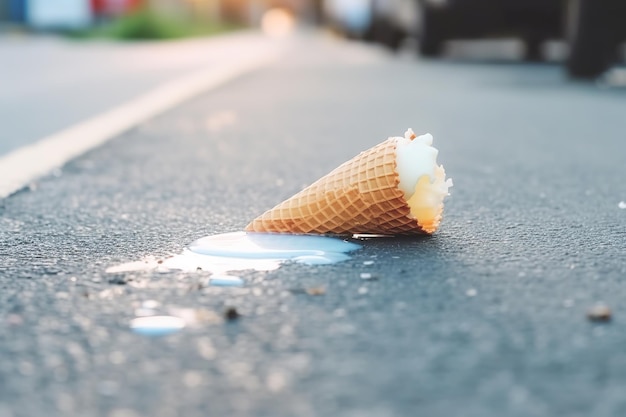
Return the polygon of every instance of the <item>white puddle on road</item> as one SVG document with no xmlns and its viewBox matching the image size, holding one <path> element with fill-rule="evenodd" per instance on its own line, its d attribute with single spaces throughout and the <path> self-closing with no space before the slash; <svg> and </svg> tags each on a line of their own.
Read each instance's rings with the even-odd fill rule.
<svg viewBox="0 0 626 417">
<path fill-rule="evenodd" d="M 244 286 L 244 280 L 238 276 L 226 275 L 212 275 L 208 283 L 210 286 L 225 287 L 240 287 Z"/>
<path fill-rule="evenodd" d="M 194 242 L 181 254 L 162 260 L 153 258 L 141 261 L 127 263 L 107 268 L 106 273 L 120 273 L 138 271 L 152 271 L 165 272 L 173 270 L 188 272 L 203 270 L 216 275 L 214 285 L 229 286 L 244 285 L 237 278 L 226 274 L 232 271 L 252 270 L 261 271 L 270 271 L 275 270 L 288 261 L 309 265 L 317 265 L 332 264 L 350 259 L 348 253 L 360 249 L 361 245 L 333 237 L 309 235 L 270 234 L 258 233 L 235 232 L 205 237 Z"/>
<path fill-rule="evenodd" d="M 130 326 L 133 332 L 147 336 L 163 336 L 174 333 L 182 329 L 186 326 L 185 320 L 179 317 L 171 316 L 148 316 L 146 317 L 139 317 L 132 320 L 131 319 Z"/>
<path fill-rule="evenodd" d="M 361 245 L 332 237 L 308 235 L 268 234 L 239 232 L 204 237 L 194 242 L 180 254 L 160 261 L 155 258 L 122 264 L 108 268 L 107 273 L 121 273 L 139 271 L 148 271 L 165 272 L 172 270 L 178 270 L 186 272 L 205 271 L 211 272 L 208 282 L 208 286 L 231 287 L 241 287 L 245 285 L 244 279 L 227 273 L 245 270 L 268 271 L 275 270 L 288 261 L 310 265 L 319 265 L 332 264 L 350 259 L 349 253 L 362 247 Z M 177 332 L 198 320 L 196 312 L 183 310 L 165 315 L 157 315 L 158 302 L 152 300 L 144 302 L 140 308 L 135 310 L 136 318 L 131 320 L 130 327 L 133 332 L 146 336 L 163 336 Z"/>
</svg>

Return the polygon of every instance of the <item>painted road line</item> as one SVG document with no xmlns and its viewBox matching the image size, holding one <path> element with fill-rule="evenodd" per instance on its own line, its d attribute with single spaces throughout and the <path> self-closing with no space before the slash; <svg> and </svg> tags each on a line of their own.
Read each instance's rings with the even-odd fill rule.
<svg viewBox="0 0 626 417">
<path fill-rule="evenodd" d="M 5 198 L 18 191 L 39 178 L 62 166 L 74 158 L 104 143 L 136 125 L 182 103 L 195 96 L 208 91 L 240 76 L 275 62 L 280 55 L 280 48 L 274 47 L 239 56 L 230 57 L 212 67 L 203 69 L 166 83 L 141 96 L 111 110 L 26 146 L 18 149 L 0 158 L 0 199 Z"/>
</svg>

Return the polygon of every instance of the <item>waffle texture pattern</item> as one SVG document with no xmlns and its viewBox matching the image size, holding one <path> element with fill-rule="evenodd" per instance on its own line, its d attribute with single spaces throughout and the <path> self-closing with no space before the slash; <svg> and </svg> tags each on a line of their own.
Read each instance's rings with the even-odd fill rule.
<svg viewBox="0 0 626 417">
<path fill-rule="evenodd" d="M 255 219 L 246 227 L 246 231 L 272 233 L 321 234 L 377 234 L 400 235 L 428 234 L 410 214 L 410 209 L 399 187 L 399 176 L 396 170 L 396 138 L 391 138 L 354 157 L 303 190 Z"/>
</svg>

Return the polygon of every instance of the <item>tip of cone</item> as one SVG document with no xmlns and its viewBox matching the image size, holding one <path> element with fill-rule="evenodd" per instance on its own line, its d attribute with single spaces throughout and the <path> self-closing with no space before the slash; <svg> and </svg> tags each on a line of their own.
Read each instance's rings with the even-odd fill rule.
<svg viewBox="0 0 626 417">
<path fill-rule="evenodd" d="M 244 229 L 245 232 L 255 232 L 257 231 L 255 227 L 256 219 L 247 224 L 246 227 Z"/>
<path fill-rule="evenodd" d="M 405 138 L 410 140 L 414 140 L 417 136 L 412 129 L 413 128 L 408 128 L 404 135 Z"/>
</svg>

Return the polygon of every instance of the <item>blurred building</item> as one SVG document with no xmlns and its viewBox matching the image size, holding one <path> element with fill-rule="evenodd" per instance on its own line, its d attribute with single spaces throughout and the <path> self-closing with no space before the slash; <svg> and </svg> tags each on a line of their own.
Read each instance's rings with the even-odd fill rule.
<svg viewBox="0 0 626 417">
<path fill-rule="evenodd" d="M 261 23 L 264 13 L 270 9 L 280 8 L 286 10 L 303 21 L 320 22 L 322 0 L 0 0 L 0 24 L 18 25 L 38 30 L 50 30 L 79 29 L 120 17 L 141 9 L 146 9 L 155 14 L 182 21 L 202 22 L 202 21 L 225 22 L 253 26 L 257 26 Z"/>
<path fill-rule="evenodd" d="M 120 16 L 138 8 L 144 0 L 0 0 L 0 23 L 19 25 L 23 25 L 37 29 L 64 29 L 84 27 L 89 26 L 103 17 L 109 17 Z"/>
<path fill-rule="evenodd" d="M 26 19 L 26 0 L 0 0 L 0 22 L 6 22 L 10 23 L 19 24 L 24 23 Z"/>
<path fill-rule="evenodd" d="M 145 2 L 144 0 L 90 0 L 90 3 L 93 14 L 97 17 L 113 17 L 120 16 L 139 9 Z"/>
<path fill-rule="evenodd" d="M 85 0 L 57 0 L 53 1 L 45 0 L 29 0 L 26 4 L 26 20 L 29 26 L 38 29 L 68 29 L 89 27 L 92 24 L 93 16 L 91 5 L 89 1 Z"/>
</svg>

